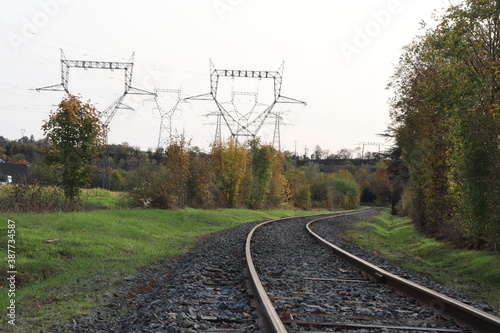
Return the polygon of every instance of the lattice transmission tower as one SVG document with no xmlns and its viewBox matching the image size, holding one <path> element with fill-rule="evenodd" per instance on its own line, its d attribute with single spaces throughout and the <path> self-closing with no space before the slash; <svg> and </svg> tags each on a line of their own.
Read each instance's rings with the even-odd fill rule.
<svg viewBox="0 0 500 333">
<path fill-rule="evenodd" d="M 63 91 L 70 95 L 69 88 L 68 89 L 70 68 L 94 69 L 117 70 L 124 70 L 124 78 L 125 84 L 123 93 L 110 105 L 102 112 L 104 129 L 106 134 L 110 123 L 118 109 L 133 109 L 122 102 L 127 94 L 146 95 L 154 95 L 154 93 L 136 88 L 132 86 L 132 81 L 134 61 L 134 52 L 131 56 L 130 60 L 126 62 L 88 61 L 89 60 L 70 60 L 66 59 L 65 54 L 61 48 L 61 83 L 36 89 L 36 91 Z"/>
<path fill-rule="evenodd" d="M 158 143 L 157 148 L 168 147 L 172 141 L 174 133 L 172 127 L 172 118 L 175 113 L 179 108 L 180 103 L 185 102 L 181 98 L 181 89 L 155 89 L 155 95 L 154 99 L 156 104 L 156 108 L 159 112 L 161 117 L 160 124 Z M 169 108 L 164 108 L 160 99 L 166 100 L 170 100 L 172 106 Z"/>
<path fill-rule="evenodd" d="M 275 117 L 275 123 L 273 137 L 272 146 L 279 151 L 281 151 L 281 133 L 280 129 L 283 118 L 280 112 L 274 112 L 271 117 Z"/>
<path fill-rule="evenodd" d="M 134 61 L 134 53 L 132 53 L 130 60 L 126 62 L 90 61 L 86 60 L 68 60 L 61 48 L 61 83 L 36 89 L 36 91 L 62 91 L 69 95 L 69 80 L 70 68 L 94 69 L 111 70 L 111 71 L 120 70 L 124 70 L 124 91 L 117 99 L 102 112 L 103 121 L 104 139 L 106 146 L 108 142 L 108 133 L 110 123 L 118 109 L 125 109 L 134 110 L 122 102 L 127 94 L 144 95 L 154 95 L 154 93 L 136 88 L 132 86 L 132 81 Z M 109 171 L 106 153 L 103 153 L 103 187 L 105 187 L 105 178 L 108 177 L 108 187 L 110 186 L 109 181 Z"/>
<path fill-rule="evenodd" d="M 281 95 L 281 90 L 283 75 L 284 61 L 277 71 L 234 70 L 224 69 L 216 69 L 212 61 L 210 59 L 210 92 L 208 93 L 189 97 L 185 100 L 214 100 L 218 108 L 217 115 L 216 141 L 220 141 L 220 128 L 223 120 L 231 135 L 231 137 L 236 140 L 240 137 L 248 137 L 255 138 L 268 118 L 270 117 L 275 106 L 279 103 L 293 103 L 306 105 L 305 102 L 287 97 Z M 218 95 L 219 81 L 220 77 L 239 78 L 254 79 L 258 80 L 267 79 L 273 80 L 274 94 L 271 104 L 263 104 L 258 102 L 258 93 L 233 91 L 231 95 L 231 102 L 221 102 Z M 253 98 L 255 99 L 249 103 L 252 107 L 244 113 L 235 106 L 235 99 L 242 96 Z M 266 108 L 261 111 L 257 110 L 256 106 L 262 106 Z M 231 104 L 231 108 L 225 107 L 224 104 Z M 279 130 L 275 131 L 275 135 L 279 135 Z"/>
<path fill-rule="evenodd" d="M 256 107 L 259 105 L 258 100 L 258 91 L 254 92 L 232 91 L 231 94 L 231 102 L 233 113 L 237 121 L 233 124 L 233 128 L 235 128 L 237 133 L 240 133 L 246 129 L 242 128 L 251 121 L 251 117 L 255 114 Z M 241 102 L 245 102 L 250 107 L 246 110 L 243 110 L 240 108 Z"/>
</svg>

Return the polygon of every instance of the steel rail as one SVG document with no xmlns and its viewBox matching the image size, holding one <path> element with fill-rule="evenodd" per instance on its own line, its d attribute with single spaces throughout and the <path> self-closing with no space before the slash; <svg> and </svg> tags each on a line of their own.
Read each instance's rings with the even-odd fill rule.
<svg viewBox="0 0 500 333">
<path fill-rule="evenodd" d="M 484 333 L 500 332 L 500 318 L 494 316 L 459 301 L 400 277 L 376 266 L 360 258 L 353 255 L 329 242 L 314 232 L 311 227 L 314 223 L 325 220 L 330 219 L 330 217 L 312 220 L 306 226 L 307 230 L 320 242 L 324 245 L 330 248 L 338 255 L 355 267 L 374 277 L 379 281 L 388 285 L 414 298 L 423 303 L 431 306 L 444 317 L 453 318 L 458 324 L 467 326 L 475 332 Z"/>
<path fill-rule="evenodd" d="M 366 209 L 341 214 L 335 213 L 311 215 L 294 216 L 267 221 L 259 224 L 252 229 L 247 236 L 245 251 L 247 266 L 247 273 L 251 288 L 257 297 L 259 304 L 262 308 L 261 311 L 266 323 L 266 328 L 272 332 L 277 333 L 286 333 L 287 331 L 281 319 L 275 309 L 261 282 L 254 265 L 251 253 L 251 244 L 252 238 L 256 230 L 266 225 L 277 222 L 282 221 L 299 218 L 315 217 L 323 215 L 328 215 L 328 216 L 317 220 L 321 220 L 350 215 L 357 214 L 368 211 Z"/>
<path fill-rule="evenodd" d="M 263 309 L 262 314 L 266 321 L 267 327 L 271 332 L 280 333 L 286 333 L 287 331 L 275 309 L 265 290 L 254 266 L 251 254 L 251 240 L 254 233 L 258 228 L 271 223 L 279 221 L 280 220 L 272 220 L 260 224 L 253 228 L 248 234 L 246 242 L 246 256 L 247 268 L 251 287 L 259 302 Z"/>
</svg>

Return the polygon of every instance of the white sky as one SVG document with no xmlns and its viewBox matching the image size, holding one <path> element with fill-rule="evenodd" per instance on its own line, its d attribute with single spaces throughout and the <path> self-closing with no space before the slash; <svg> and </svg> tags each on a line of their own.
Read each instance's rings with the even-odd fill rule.
<svg viewBox="0 0 500 333">
<path fill-rule="evenodd" d="M 389 125 L 388 92 L 385 87 L 404 46 L 419 32 L 419 21 L 432 22 L 431 15 L 435 9 L 442 13 L 447 0 L 360 0 L 356 1 L 324 0 L 107 0 L 0 0 L 0 135 L 10 139 L 18 139 L 24 134 L 41 138 L 43 121 L 65 95 L 61 92 L 35 92 L 35 88 L 61 83 L 60 52 L 62 48 L 68 60 L 127 61 L 135 51 L 135 59 L 132 85 L 136 88 L 153 91 L 155 86 L 161 89 L 182 89 L 182 98 L 210 92 L 209 59 L 220 69 L 277 70 L 284 60 L 282 95 L 307 102 L 307 106 L 287 105 L 281 107 L 285 125 L 281 126 L 281 149 L 303 154 L 306 146 L 311 154 L 316 144 L 335 153 L 342 148 L 355 149 L 362 142 L 384 142 L 379 136 Z M 150 97 L 128 95 L 123 102 L 135 110 L 119 110 L 111 122 L 110 143 L 127 142 L 144 150 L 157 146 L 160 117 Z M 69 90 L 103 110 L 124 91 L 123 71 L 72 69 L 69 75 Z M 192 145 L 207 150 L 215 132 L 214 117 L 204 116 L 217 108 L 214 103 L 193 101 L 174 114 L 172 127 L 192 139 Z M 244 84 L 245 91 L 257 90 L 263 95 L 272 92 L 272 85 L 268 82 L 247 79 Z M 218 92 L 229 94 L 243 79 L 221 79 Z M 271 118 L 260 134 L 265 142 L 271 142 L 274 126 Z M 163 108 L 170 109 L 172 100 L 162 100 Z M 224 126 L 223 136 L 230 135 Z M 377 150 L 366 146 L 365 150 Z"/>
</svg>

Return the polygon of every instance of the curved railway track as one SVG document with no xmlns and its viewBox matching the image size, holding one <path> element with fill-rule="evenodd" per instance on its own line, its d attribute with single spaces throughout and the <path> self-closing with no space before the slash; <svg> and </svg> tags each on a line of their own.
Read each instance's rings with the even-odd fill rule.
<svg viewBox="0 0 500 333">
<path fill-rule="evenodd" d="M 457 307 L 460 303 L 447 297 L 441 298 L 433 294 L 429 298 L 426 288 L 423 299 L 435 307 L 423 306 L 414 299 L 385 286 L 383 282 L 399 288 L 401 283 L 391 274 L 351 258 L 344 260 L 345 253 L 339 250 L 337 255 L 314 237 L 306 229 L 327 240 L 322 243 L 337 243 L 335 236 L 338 222 L 347 222 L 355 215 L 373 214 L 369 209 L 347 213 L 293 217 L 261 223 L 255 222 L 239 225 L 201 243 L 186 255 L 145 270 L 135 279 L 125 282 L 124 286 L 113 293 L 114 302 L 105 307 L 99 307 L 90 315 L 51 328 L 50 332 L 155 332 L 186 333 L 203 332 L 234 333 L 326 331 L 363 332 L 470 332 L 449 319 L 455 317 L 457 323 L 464 323 L 475 332 L 500 332 L 500 319 L 466 306 L 464 312 L 448 311 Z M 411 282 L 404 292 L 414 287 Z M 346 249 L 351 245 L 343 243 L 342 248 Z"/>
<path fill-rule="evenodd" d="M 258 308 L 262 318 L 263 331 L 278 332 L 321 331 L 383 332 L 482 332 L 487 333 L 500 332 L 500 319 L 456 300 L 398 276 L 356 257 L 325 239 L 328 235 L 319 225 L 337 219 L 344 219 L 355 214 L 371 214 L 368 210 L 333 214 L 323 217 L 289 218 L 265 222 L 254 227 L 247 236 L 246 257 L 250 284 L 258 302 Z"/>
</svg>

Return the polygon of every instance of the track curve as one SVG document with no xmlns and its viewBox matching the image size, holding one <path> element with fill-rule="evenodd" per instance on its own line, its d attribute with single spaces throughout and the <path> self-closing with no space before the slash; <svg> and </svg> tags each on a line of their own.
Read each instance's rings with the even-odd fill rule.
<svg viewBox="0 0 500 333">
<path fill-rule="evenodd" d="M 448 308 L 458 302 L 446 296 L 439 298 L 432 292 L 430 303 L 434 308 L 421 306 L 413 299 L 396 293 L 390 288 L 380 287 L 382 282 L 388 282 L 392 288 L 401 285 L 400 280 L 393 279 L 393 275 L 368 263 L 362 265 L 352 259 L 348 259 L 352 265 L 362 268 L 369 267 L 366 271 L 374 276 L 369 278 L 363 269 L 351 268 L 340 262 L 348 253 L 337 247 L 340 251 L 334 254 L 320 245 L 331 244 L 315 233 L 311 226 L 316 222 L 338 218 L 350 218 L 357 214 L 371 214 L 369 210 L 329 214 L 321 217 L 315 216 L 295 217 L 265 222 L 257 226 L 248 234 L 245 248 L 249 280 L 260 307 L 265 323 L 262 327 L 263 332 L 291 332 L 309 330 L 331 331 L 341 329 L 351 331 L 364 330 L 368 332 L 407 331 L 455 332 L 468 332 L 467 327 L 461 327 L 454 322 L 464 323 L 478 332 L 499 332 L 498 319 L 488 314 L 474 315 L 474 321 L 482 321 L 478 324 L 465 320 L 466 314 L 450 314 Z M 404 292 L 421 299 L 410 287 L 404 287 Z M 483 312 L 466 305 L 468 313 L 479 313 Z M 406 284 L 421 291 L 428 288 Z M 447 310 L 435 313 L 444 306 Z M 447 320 L 452 317 L 458 320 Z"/>
<path fill-rule="evenodd" d="M 428 288 L 391 273 L 356 256 L 331 243 L 312 230 L 312 225 L 319 222 L 327 219 L 318 219 L 310 222 L 306 225 L 306 229 L 312 235 L 322 244 L 326 246 L 352 265 L 381 282 L 414 298 L 423 303 L 433 307 L 440 315 L 454 320 L 460 324 L 469 327 L 475 332 L 485 333 L 500 332 L 500 318 L 494 316 Z"/>
</svg>

